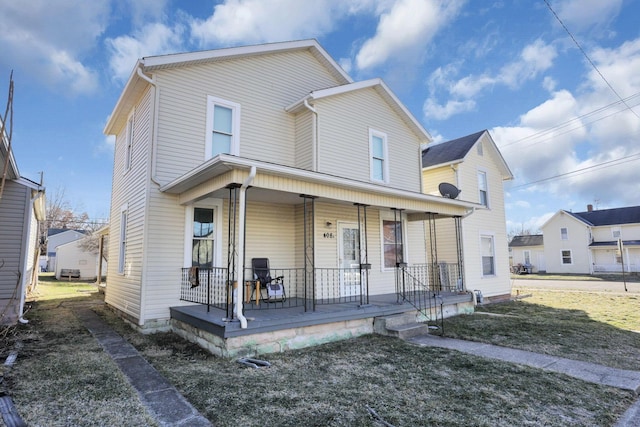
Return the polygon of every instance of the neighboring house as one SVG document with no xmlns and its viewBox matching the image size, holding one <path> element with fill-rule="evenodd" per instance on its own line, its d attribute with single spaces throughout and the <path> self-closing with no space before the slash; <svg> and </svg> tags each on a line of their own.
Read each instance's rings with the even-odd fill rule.
<svg viewBox="0 0 640 427">
<path fill-rule="evenodd" d="M 57 252 L 58 246 L 84 238 L 87 234 L 82 230 L 76 230 L 64 228 L 60 229 L 56 228 L 51 228 L 47 230 L 47 242 L 46 246 L 47 260 L 47 272 L 55 272 L 57 268 L 56 264 Z"/>
<path fill-rule="evenodd" d="M 106 261 L 101 269 L 99 264 L 100 258 L 98 249 L 87 249 L 84 243 L 89 237 L 86 236 L 82 239 L 74 240 L 74 241 L 57 246 L 56 255 L 57 260 L 55 271 L 55 277 L 58 279 L 65 279 L 61 275 L 64 270 L 76 270 L 79 274 L 78 278 L 83 280 L 96 279 L 100 271 L 105 271 Z"/>
<path fill-rule="evenodd" d="M 595 210 L 588 204 L 587 211 L 575 213 L 561 210 L 552 216 L 542 227 L 544 238 L 546 264 L 548 273 L 566 273 L 589 274 L 601 272 L 622 272 L 623 263 L 626 272 L 640 272 L 640 206 L 599 210 Z M 622 251 L 618 250 L 620 241 L 622 246 Z"/>
<path fill-rule="evenodd" d="M 544 255 L 544 243 L 543 235 L 522 235 L 514 237 L 509 243 L 509 247 L 511 254 L 512 262 L 513 266 L 521 265 L 526 267 L 530 273 L 546 272 L 546 267 Z"/>
<path fill-rule="evenodd" d="M 476 200 L 455 200 L 422 192 L 420 148 L 432 138 L 379 78 L 355 83 L 315 40 L 288 42 L 142 58 L 138 61 L 105 127 L 105 134 L 116 136 L 111 206 L 108 274 L 104 301 L 142 330 L 171 329 L 222 355 L 276 351 L 372 332 L 375 316 L 420 310 L 428 317 L 449 315 L 473 310 L 473 296 L 464 286 L 459 257 L 446 259 L 452 265 L 435 280 L 426 238 L 432 214 L 458 223 L 446 237 L 455 241 L 460 219 L 484 207 Z M 285 293 L 256 282 L 251 259 L 268 257 L 272 277 L 281 276 Z M 505 225 L 495 230 L 492 222 L 491 235 L 500 258 Z M 503 277 L 504 261 L 495 262 L 495 278 L 481 278 L 488 283 Z M 502 294 L 508 291 L 502 283 L 486 288 Z M 490 186 L 500 182 L 504 173 L 490 175 Z M 255 296 L 271 297 L 273 291 L 279 302 L 266 302 Z M 471 238 L 477 255 L 482 235 Z M 487 141 L 487 154 L 492 160 L 494 147 Z M 481 260 L 470 257 L 469 264 L 480 264 Z"/>
<path fill-rule="evenodd" d="M 0 180 L 6 171 L 4 184 L 0 200 L 0 324 L 14 324 L 22 318 L 25 298 L 28 289 L 37 282 L 39 248 L 38 243 L 38 221 L 42 221 L 45 216 L 45 202 L 44 187 L 32 181 L 20 176 L 13 153 L 9 151 L 8 142 L 4 135 L 0 135 Z M 3 169 L 7 164 L 7 171 Z"/>
<path fill-rule="evenodd" d="M 425 193 L 440 195 L 440 183 L 453 184 L 460 192 L 456 199 L 478 204 L 473 214 L 460 219 L 462 224 L 460 237 L 463 255 L 464 275 L 466 279 L 466 289 L 481 291 L 482 295 L 490 300 L 501 300 L 511 298 L 511 286 L 503 184 L 504 181 L 514 179 L 511 172 L 488 131 L 485 130 L 450 141 L 429 145 L 422 151 L 423 185 Z M 436 217 L 432 232 L 435 250 L 430 253 L 439 261 L 453 262 L 457 257 L 456 246 L 451 239 L 442 239 L 442 235 L 456 236 L 453 231 L 454 223 L 449 219 L 440 219 Z"/>
</svg>

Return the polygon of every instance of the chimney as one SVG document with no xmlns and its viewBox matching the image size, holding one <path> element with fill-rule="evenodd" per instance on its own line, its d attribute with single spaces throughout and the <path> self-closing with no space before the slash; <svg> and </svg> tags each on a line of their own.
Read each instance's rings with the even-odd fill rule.
<svg viewBox="0 0 640 427">
<path fill-rule="evenodd" d="M 587 210 L 588 212 L 592 212 L 593 210 L 593 206 L 592 204 L 588 204 L 587 206 Z"/>
</svg>

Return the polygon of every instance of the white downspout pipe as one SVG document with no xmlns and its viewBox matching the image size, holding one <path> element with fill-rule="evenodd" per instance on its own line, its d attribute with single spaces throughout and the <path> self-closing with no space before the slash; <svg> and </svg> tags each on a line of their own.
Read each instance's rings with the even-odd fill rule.
<svg viewBox="0 0 640 427">
<path fill-rule="evenodd" d="M 312 121 L 312 170 L 318 172 L 318 158 L 317 153 L 318 149 L 317 144 L 318 146 L 317 137 L 317 128 L 318 114 L 316 109 L 308 103 L 308 99 L 306 97 L 303 101 L 306 108 L 310 110 L 313 113 L 314 117 Z"/>
<path fill-rule="evenodd" d="M 253 181 L 256 174 L 256 167 L 252 165 L 249 175 L 240 188 L 239 200 L 238 231 L 238 255 L 236 259 L 236 264 L 237 280 L 234 284 L 234 313 L 240 322 L 241 329 L 247 329 L 247 321 L 243 314 L 244 286 L 244 237 L 246 203 L 246 190 Z"/>
</svg>

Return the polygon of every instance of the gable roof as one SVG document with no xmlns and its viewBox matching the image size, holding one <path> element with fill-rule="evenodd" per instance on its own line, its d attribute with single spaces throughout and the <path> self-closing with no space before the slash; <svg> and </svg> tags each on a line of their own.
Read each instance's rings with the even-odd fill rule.
<svg viewBox="0 0 640 427">
<path fill-rule="evenodd" d="M 513 179 L 513 175 L 503 157 L 487 129 L 452 140 L 427 146 L 422 152 L 422 165 L 423 169 L 445 166 L 462 162 L 469 152 L 478 142 L 481 138 L 486 137 L 488 142 L 498 161 L 498 167 L 501 169 L 504 180 L 508 180 Z"/>
<path fill-rule="evenodd" d="M 52 236 L 66 232 L 71 231 L 83 234 L 87 234 L 85 230 L 80 230 L 65 228 L 49 228 L 47 231 L 47 235 L 48 237 Z"/>
<path fill-rule="evenodd" d="M 346 84 L 329 88 L 311 91 L 308 95 L 286 107 L 285 111 L 292 113 L 296 113 L 304 108 L 304 102 L 316 100 L 369 88 L 375 89 L 378 93 L 416 134 L 422 137 L 423 140 L 432 141 L 432 137 L 418 121 L 400 101 L 380 77 L 368 80 Z"/>
<path fill-rule="evenodd" d="M 222 61 L 231 59 L 276 53 L 307 50 L 342 84 L 348 84 L 354 82 L 351 78 L 320 45 L 315 39 L 263 44 L 193 52 L 144 57 L 138 60 L 116 104 L 104 129 L 105 134 L 109 135 L 113 134 L 124 125 L 127 119 L 127 114 L 133 106 L 134 100 L 138 98 L 149 85 L 155 83 L 150 77 L 144 74 L 155 70 Z"/>
<path fill-rule="evenodd" d="M 511 247 L 540 246 L 544 245 L 543 244 L 543 235 L 522 235 L 520 236 L 514 236 L 508 246 Z"/>
<path fill-rule="evenodd" d="M 616 225 L 640 223 L 640 206 L 634 206 L 632 207 L 628 207 L 608 209 L 573 213 L 571 212 L 567 212 L 568 214 L 573 216 L 591 226 L 601 226 Z"/>
<path fill-rule="evenodd" d="M 5 128 L 5 132 L 0 136 L 0 167 L 3 167 L 8 156 L 9 157 L 8 166 L 9 166 L 7 176 L 10 179 L 14 180 L 20 177 L 15 159 L 13 154 L 13 150 L 9 151 L 8 141 L 8 137 Z M 0 117 L 0 129 L 2 129 L 3 122 Z"/>
</svg>

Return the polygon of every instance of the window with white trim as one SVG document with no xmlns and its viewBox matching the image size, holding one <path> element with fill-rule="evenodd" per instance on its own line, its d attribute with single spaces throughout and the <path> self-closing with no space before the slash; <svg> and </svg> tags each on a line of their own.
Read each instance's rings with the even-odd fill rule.
<svg viewBox="0 0 640 427">
<path fill-rule="evenodd" d="M 524 264 L 526 265 L 530 265 L 531 263 L 531 252 L 528 250 L 524 250 L 523 253 Z"/>
<path fill-rule="evenodd" d="M 612 230 L 612 235 L 613 239 L 619 239 L 621 236 L 621 229 L 618 227 L 613 227 Z"/>
<path fill-rule="evenodd" d="M 479 156 L 483 156 L 483 147 L 482 142 L 479 142 L 477 145 L 477 153 Z"/>
<path fill-rule="evenodd" d="M 126 206 L 121 209 L 120 220 L 120 241 L 119 246 L 118 269 L 118 274 L 124 274 L 125 270 L 126 253 L 127 235 L 127 223 L 128 215 L 127 208 Z"/>
<path fill-rule="evenodd" d="M 561 240 L 568 240 L 568 228 L 564 227 L 563 226 L 560 230 L 561 236 Z"/>
<path fill-rule="evenodd" d="M 370 177 L 372 181 L 385 182 L 385 183 L 389 182 L 388 163 L 388 158 L 387 135 L 384 133 L 371 129 L 369 130 L 370 148 Z"/>
<path fill-rule="evenodd" d="M 483 276 L 491 276 L 495 275 L 495 258 L 494 241 L 494 237 L 490 235 L 483 235 L 480 237 L 481 243 L 482 271 Z"/>
<path fill-rule="evenodd" d="M 479 199 L 479 203 L 484 206 L 488 207 L 488 195 L 487 176 L 486 172 L 482 171 L 478 171 L 478 181 Z"/>
<path fill-rule="evenodd" d="M 205 147 L 206 153 L 205 158 L 208 159 L 223 154 L 239 155 L 239 134 L 240 112 L 240 104 L 218 98 L 208 95 L 207 100 L 206 136 Z"/>
<path fill-rule="evenodd" d="M 124 171 L 128 171 L 131 167 L 134 136 L 134 114 L 132 113 L 129 117 L 127 121 L 126 132 L 125 160 Z"/>
<path fill-rule="evenodd" d="M 192 241 L 192 249 L 191 266 L 198 267 L 212 268 L 214 263 L 214 250 L 215 246 L 214 241 L 215 231 L 214 214 L 214 210 L 210 208 L 195 207 L 193 212 Z"/>
<path fill-rule="evenodd" d="M 384 267 L 386 269 L 396 268 L 396 263 L 400 263 L 404 262 L 404 248 L 402 228 L 401 222 L 392 220 L 382 219 L 382 232 Z"/>
<path fill-rule="evenodd" d="M 572 264 L 572 255 L 571 250 L 563 250 L 561 251 L 562 263 L 564 265 L 568 265 Z"/>
</svg>

